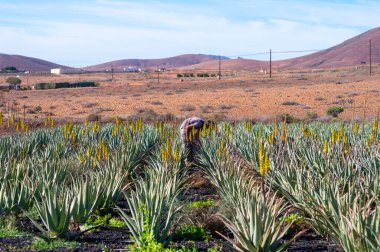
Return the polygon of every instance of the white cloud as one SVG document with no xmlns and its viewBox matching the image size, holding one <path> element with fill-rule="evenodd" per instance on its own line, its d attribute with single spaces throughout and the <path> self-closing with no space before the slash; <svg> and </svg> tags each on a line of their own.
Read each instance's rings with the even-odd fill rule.
<svg viewBox="0 0 380 252">
<path fill-rule="evenodd" d="M 0 4 L 0 32 L 5 39 L 0 40 L 0 47 L 3 53 L 20 54 L 42 58 L 63 64 L 82 65 L 95 64 L 110 60 L 126 58 L 154 58 L 171 56 L 184 53 L 201 53 L 229 55 L 236 55 L 266 51 L 271 48 L 276 51 L 291 50 L 321 49 L 332 46 L 377 25 L 379 20 L 375 11 L 380 11 L 380 5 L 372 2 L 360 5 L 332 3 L 316 1 L 312 4 L 296 0 L 288 1 L 288 6 L 276 0 L 263 1 L 233 1 L 222 1 L 217 9 L 211 5 L 200 5 L 180 4 L 109 1 L 102 0 L 92 4 L 77 1 L 52 5 L 43 5 L 40 10 L 30 4 L 18 9 L 11 4 Z M 9 15 L 3 15 L 2 8 L 8 9 Z M 297 55 L 278 55 L 275 57 L 289 57 Z"/>
</svg>

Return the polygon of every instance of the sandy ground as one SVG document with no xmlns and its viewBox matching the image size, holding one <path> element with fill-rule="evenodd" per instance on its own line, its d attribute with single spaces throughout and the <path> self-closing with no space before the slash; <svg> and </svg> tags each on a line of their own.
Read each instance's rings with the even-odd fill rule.
<svg viewBox="0 0 380 252">
<path fill-rule="evenodd" d="M 157 73 L 115 73 L 113 82 L 110 73 L 101 73 L 52 76 L 53 75 L 25 75 L 20 77 L 24 86 L 31 85 L 38 82 L 49 82 L 91 80 L 98 82 L 100 86 L 93 88 L 85 88 L 42 90 L 12 91 L 0 94 L 1 111 L 5 114 L 12 110 L 29 119 L 42 119 L 51 113 L 53 117 L 68 120 L 85 120 L 91 115 L 99 114 L 104 118 L 118 116 L 124 118 L 131 116 L 139 116 L 152 117 L 171 113 L 180 118 L 193 115 L 207 118 L 252 119 L 267 121 L 285 113 L 301 118 L 305 118 L 315 114 L 321 119 L 325 118 L 327 108 L 334 106 L 343 106 L 346 110 L 338 117 L 346 119 L 369 117 L 377 116 L 380 105 L 380 66 L 375 67 L 373 76 L 368 76 L 368 69 L 363 66 L 358 68 L 344 68 L 346 69 L 274 71 L 272 78 L 267 74 L 254 71 L 224 71 L 222 79 L 211 78 L 177 78 L 177 72 L 173 71 L 162 73 L 158 84 Z M 7 76 L 0 75 L 0 83 L 4 83 Z M 39 105 L 42 111 L 37 111 Z"/>
</svg>

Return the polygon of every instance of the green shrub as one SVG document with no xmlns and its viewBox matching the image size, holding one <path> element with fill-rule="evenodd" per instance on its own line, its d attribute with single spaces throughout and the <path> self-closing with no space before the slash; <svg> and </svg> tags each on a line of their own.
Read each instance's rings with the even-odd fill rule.
<svg viewBox="0 0 380 252">
<path fill-rule="evenodd" d="M 203 240 L 207 239 L 207 236 L 205 228 L 200 226 L 190 225 L 185 225 L 178 229 L 176 236 L 181 239 L 196 240 Z"/>
<path fill-rule="evenodd" d="M 34 112 L 36 112 L 37 113 L 42 111 L 42 107 L 39 105 L 34 108 Z"/>
<path fill-rule="evenodd" d="M 125 222 L 122 220 L 117 218 L 113 218 L 108 221 L 108 225 L 112 227 L 116 227 L 121 228 L 126 226 Z"/>
<path fill-rule="evenodd" d="M 60 83 L 55 83 L 55 88 L 69 88 L 70 87 L 70 83 L 68 82 L 58 82 Z"/>
<path fill-rule="evenodd" d="M 44 240 L 38 239 L 32 243 L 31 248 L 39 251 L 44 250 L 53 250 L 59 248 L 75 249 L 79 247 L 80 244 L 78 242 L 74 241 L 57 240 L 53 240 L 49 242 L 48 242 Z"/>
<path fill-rule="evenodd" d="M 329 115 L 330 115 L 334 117 L 338 117 L 338 115 L 344 111 L 344 108 L 340 106 L 336 106 L 328 108 L 326 112 L 328 116 Z"/>
<path fill-rule="evenodd" d="M 87 219 L 85 225 L 88 227 L 96 226 L 101 225 L 106 225 L 111 219 L 111 214 L 108 214 L 103 216 L 99 215 L 94 215 Z"/>
<path fill-rule="evenodd" d="M 2 68 L 0 72 L 7 73 L 14 73 L 18 72 L 17 68 L 13 66 L 8 66 L 4 68 Z"/>
<path fill-rule="evenodd" d="M 208 199 L 196 201 L 189 203 L 187 207 L 190 208 L 197 208 L 210 207 L 215 205 L 215 201 L 212 199 L 208 198 Z"/>
<path fill-rule="evenodd" d="M 6 83 L 13 85 L 16 85 L 21 84 L 22 81 L 20 81 L 22 80 L 16 77 L 9 77 L 6 79 Z"/>
<path fill-rule="evenodd" d="M 71 83 L 67 82 L 49 83 L 36 83 L 35 85 L 35 89 L 39 90 L 46 89 L 52 89 L 67 88 L 86 87 L 92 87 L 96 86 L 96 83 L 92 81 L 85 81 L 83 82 L 77 82 Z"/>
<path fill-rule="evenodd" d="M 283 114 L 281 114 L 277 116 L 277 121 L 280 121 L 288 123 L 295 123 L 300 122 L 300 119 L 291 115 L 292 114 L 285 113 Z"/>
</svg>

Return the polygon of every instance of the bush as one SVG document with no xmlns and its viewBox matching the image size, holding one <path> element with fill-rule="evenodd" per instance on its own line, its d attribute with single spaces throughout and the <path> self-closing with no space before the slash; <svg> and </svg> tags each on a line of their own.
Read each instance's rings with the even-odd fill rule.
<svg viewBox="0 0 380 252">
<path fill-rule="evenodd" d="M 289 106 L 294 106 L 299 105 L 299 103 L 294 101 L 288 101 L 284 102 L 280 105 Z"/>
<path fill-rule="evenodd" d="M 9 77 L 6 79 L 6 83 L 13 85 L 16 85 L 21 84 L 22 81 L 20 81 L 22 80 L 16 77 Z"/>
<path fill-rule="evenodd" d="M 194 108 L 196 107 L 190 104 L 185 104 L 181 106 L 180 109 L 181 111 L 192 112 L 190 111 L 195 111 L 196 108 Z"/>
<path fill-rule="evenodd" d="M 198 240 L 203 240 L 207 239 L 207 235 L 204 227 L 197 226 L 191 225 L 186 225 L 179 228 L 179 229 L 176 234 L 176 235 L 179 239 Z"/>
<path fill-rule="evenodd" d="M 14 73 L 18 72 L 17 68 L 13 66 L 8 66 L 4 68 L 2 68 L 0 72 L 9 73 Z"/>
<path fill-rule="evenodd" d="M 197 77 L 209 77 L 210 76 L 209 73 L 197 73 Z"/>
<path fill-rule="evenodd" d="M 34 108 L 34 112 L 38 112 L 37 113 L 42 111 L 42 107 L 39 105 Z"/>
<path fill-rule="evenodd" d="M 300 121 L 300 119 L 291 115 L 287 113 L 282 114 L 278 115 L 277 116 L 277 121 L 280 121 L 288 123 L 296 123 Z"/>
<path fill-rule="evenodd" d="M 36 83 L 35 85 L 35 89 L 39 90 L 48 89 L 70 88 L 83 87 L 95 87 L 96 85 L 96 83 L 91 81 L 87 81 L 83 82 L 77 82 L 71 83 L 67 82 L 49 83 Z"/>
<path fill-rule="evenodd" d="M 96 113 L 92 113 L 88 115 L 87 119 L 89 122 L 93 122 L 96 121 L 100 122 L 101 119 L 101 115 L 100 115 Z"/>
<path fill-rule="evenodd" d="M 340 106 L 336 106 L 328 108 L 326 112 L 328 116 L 329 115 L 330 115 L 334 117 L 338 117 L 338 115 L 344 111 L 344 108 Z"/>
<path fill-rule="evenodd" d="M 307 112 L 306 119 L 313 120 L 317 118 L 318 118 L 318 114 L 315 112 Z"/>
</svg>

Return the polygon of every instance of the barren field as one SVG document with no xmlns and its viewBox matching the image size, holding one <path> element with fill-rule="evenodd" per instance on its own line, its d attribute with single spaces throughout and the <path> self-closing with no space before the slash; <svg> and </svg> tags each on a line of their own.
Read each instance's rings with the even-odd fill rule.
<svg viewBox="0 0 380 252">
<path fill-rule="evenodd" d="M 251 71 L 223 71 L 222 79 L 193 77 L 189 78 L 178 78 L 176 73 L 185 73 L 179 70 L 168 71 L 161 74 L 159 84 L 157 78 L 157 73 L 114 73 L 113 82 L 111 78 L 111 73 L 89 73 L 65 75 L 24 75 L 20 76 L 23 86 L 30 86 L 39 82 L 55 82 L 89 80 L 98 82 L 100 86 L 93 88 L 83 88 L 65 89 L 12 91 L 4 93 L 0 97 L 0 101 L 3 105 L 0 109 L 5 113 L 10 110 L 17 111 L 28 119 L 40 119 L 45 118 L 47 114 L 51 114 L 53 118 L 58 119 L 83 121 L 94 115 L 100 115 L 103 121 L 116 115 L 122 118 L 133 116 L 154 120 L 158 118 L 167 119 L 173 115 L 178 118 L 194 115 L 212 119 L 228 119 L 232 120 L 249 119 L 265 121 L 271 121 L 278 120 L 280 115 L 288 114 L 301 119 L 308 118 L 327 120 L 326 111 L 330 106 L 344 106 L 344 112 L 338 116 L 343 119 L 353 119 L 370 118 L 377 115 L 380 107 L 380 85 L 379 81 L 380 67 L 376 66 L 373 72 L 373 76 L 369 76 L 367 66 L 352 68 L 313 70 L 293 70 L 283 71 L 275 70 L 271 79 L 265 72 Z M 4 83 L 8 76 L 0 75 L 0 83 Z M 203 71 L 210 73 L 217 73 L 217 71 Z"/>
</svg>

